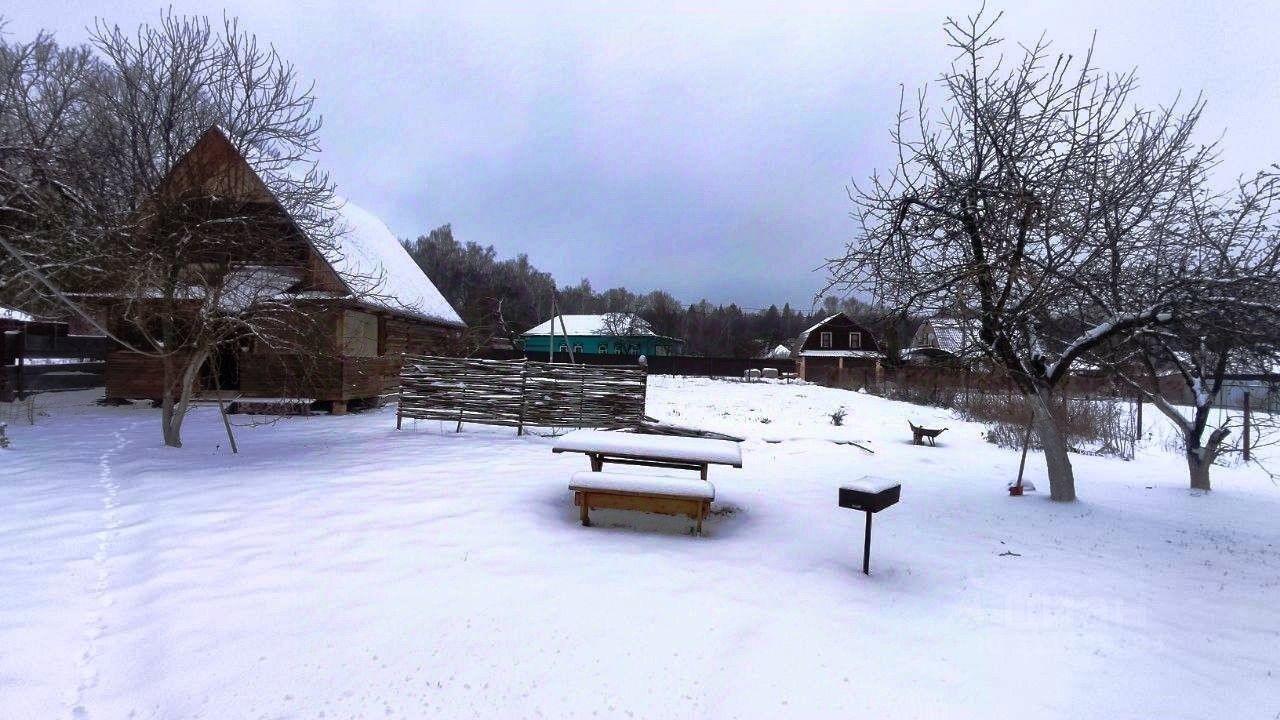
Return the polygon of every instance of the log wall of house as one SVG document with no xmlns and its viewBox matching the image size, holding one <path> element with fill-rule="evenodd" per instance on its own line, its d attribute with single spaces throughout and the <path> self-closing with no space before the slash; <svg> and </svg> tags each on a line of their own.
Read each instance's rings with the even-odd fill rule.
<svg viewBox="0 0 1280 720">
<path fill-rule="evenodd" d="M 304 397 L 319 401 L 348 400 L 380 396 L 397 391 L 403 355 L 407 352 L 416 354 L 438 351 L 448 344 L 455 330 L 408 319 L 389 317 L 382 322 L 385 329 L 384 352 L 381 356 L 361 357 L 327 355 L 319 357 L 256 350 L 237 354 L 238 385 L 224 388 L 245 397 Z M 155 400 L 163 395 L 163 365 L 161 359 L 123 350 L 115 350 L 108 354 L 105 377 L 107 397 Z M 333 334 L 315 340 L 334 346 Z M 213 388 L 202 388 L 198 380 L 196 390 L 200 393 Z M 334 336 L 340 331 L 335 322 Z"/>
<path fill-rule="evenodd" d="M 120 349 L 107 353 L 104 376 L 106 396 L 110 398 L 143 399 L 160 399 L 163 395 L 163 380 L 164 376 L 163 359 Z M 174 358 L 179 367 L 183 362 L 181 358 Z"/>
<path fill-rule="evenodd" d="M 876 378 L 876 367 L 879 360 L 871 358 L 801 357 L 797 361 L 797 371 L 804 380 L 825 385 L 840 386 L 851 384 L 870 385 Z"/>
<path fill-rule="evenodd" d="M 386 355 L 440 355 L 457 331 L 415 320 L 404 318 L 388 317 L 385 322 L 385 330 L 384 351 Z"/>
</svg>

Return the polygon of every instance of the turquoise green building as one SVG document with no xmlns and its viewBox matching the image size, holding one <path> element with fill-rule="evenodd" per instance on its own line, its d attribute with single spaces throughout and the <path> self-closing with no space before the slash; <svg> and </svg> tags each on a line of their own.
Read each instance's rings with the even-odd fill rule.
<svg viewBox="0 0 1280 720">
<path fill-rule="evenodd" d="M 559 315 L 538 325 L 522 334 L 523 348 L 527 357 L 537 359 L 539 355 L 547 354 L 551 348 L 553 324 L 555 348 L 556 352 L 568 352 L 570 347 L 575 354 L 595 355 L 602 354 L 659 356 L 678 354 L 682 343 L 679 339 L 656 334 L 644 320 L 633 314 L 611 313 L 600 315 Z"/>
</svg>

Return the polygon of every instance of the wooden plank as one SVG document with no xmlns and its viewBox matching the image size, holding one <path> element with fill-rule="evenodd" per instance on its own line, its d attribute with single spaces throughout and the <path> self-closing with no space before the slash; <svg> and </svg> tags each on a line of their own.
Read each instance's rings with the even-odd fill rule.
<svg viewBox="0 0 1280 720">
<path fill-rule="evenodd" d="M 575 504 L 580 506 L 585 503 L 590 509 L 607 509 L 643 512 L 675 516 L 684 516 L 695 521 L 704 513 L 704 506 L 709 505 L 709 501 L 699 498 L 686 498 L 613 492 L 592 489 L 575 491 Z"/>
</svg>

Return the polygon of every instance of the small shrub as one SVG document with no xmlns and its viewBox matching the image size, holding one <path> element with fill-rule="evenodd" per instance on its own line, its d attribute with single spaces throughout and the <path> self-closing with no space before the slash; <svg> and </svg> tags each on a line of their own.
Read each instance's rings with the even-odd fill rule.
<svg viewBox="0 0 1280 720">
<path fill-rule="evenodd" d="M 1133 457 L 1133 428 L 1125 404 L 1111 399 L 1071 399 L 1059 398 L 1054 401 L 1051 410 L 1058 419 L 1068 445 L 1073 451 L 1099 455 Z M 971 394 L 968 403 L 961 403 L 960 414 L 966 419 L 988 424 L 986 439 L 997 446 L 1014 449 L 1021 449 L 1031 418 L 1031 411 L 1022 395 L 996 394 Z M 1033 431 L 1029 440 L 1031 449 L 1042 449 Z"/>
<path fill-rule="evenodd" d="M 841 407 L 830 414 L 830 420 L 833 426 L 842 426 L 847 413 L 846 409 Z"/>
</svg>

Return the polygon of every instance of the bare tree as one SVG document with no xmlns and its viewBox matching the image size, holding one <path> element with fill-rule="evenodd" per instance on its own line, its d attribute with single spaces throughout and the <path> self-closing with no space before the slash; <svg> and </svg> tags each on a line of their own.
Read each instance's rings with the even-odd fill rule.
<svg viewBox="0 0 1280 720">
<path fill-rule="evenodd" d="M 1024 49 L 1014 63 L 999 54 L 1002 41 L 993 34 L 998 19 L 981 12 L 964 20 L 947 19 L 945 30 L 958 56 L 936 84 L 944 96 L 940 106 L 933 105 L 926 90 L 919 92 L 913 117 L 903 104 L 892 138 L 899 154 L 893 169 L 849 190 L 860 232 L 841 256 L 828 261 L 832 290 L 871 292 L 888 307 L 933 314 L 964 306 L 975 317 L 982 354 L 1013 381 L 1031 407 L 1035 429 L 1044 450 L 1053 500 L 1072 501 L 1076 496 L 1074 476 L 1059 418 L 1054 415 L 1052 398 L 1072 366 L 1084 355 L 1138 329 L 1157 326 L 1173 317 L 1198 292 L 1173 276 L 1138 293 L 1134 277 L 1159 249 L 1168 223 L 1186 199 L 1211 149 L 1195 145 L 1190 137 L 1201 112 L 1199 100 L 1179 113 L 1176 105 L 1153 113 L 1134 106 L 1134 74 L 1106 75 L 1094 68 L 1091 51 L 1082 58 L 1052 54 L 1045 39 Z"/>
<path fill-rule="evenodd" d="M 1280 208 L 1280 177 L 1263 175 L 1239 184 L 1233 196 L 1219 197 L 1201 188 L 1188 202 L 1186 219 L 1162 251 L 1157 264 L 1147 269 L 1147 275 L 1171 275 L 1204 287 L 1201 294 L 1166 326 L 1139 328 L 1111 359 L 1118 376 L 1165 415 L 1180 432 L 1193 490 L 1211 490 L 1210 469 L 1221 456 L 1234 448 L 1230 439 L 1243 420 L 1239 414 L 1223 413 L 1214 424 L 1211 411 L 1221 400 L 1229 373 L 1255 373 L 1273 367 L 1280 358 L 1280 233 L 1276 222 Z"/>
<path fill-rule="evenodd" d="M 64 67 L 38 63 L 52 43 L 43 35 L 16 65 L 31 68 L 19 77 L 52 77 L 75 89 L 76 104 L 57 102 L 71 91 L 8 92 L 4 113 L 17 125 L 55 105 L 82 108 L 83 120 L 58 127 L 46 144 L 55 152 L 25 152 L 26 165 L 5 176 L 7 194 L 43 200 L 51 194 L 27 178 L 48 178 L 61 212 L 71 200 L 86 209 L 80 213 L 53 212 L 56 221 L 26 220 L 19 211 L 3 227 L 7 262 L 74 311 L 92 319 L 101 310 L 120 321 L 105 329 L 125 350 L 162 366 L 161 423 L 165 444 L 180 447 L 182 425 L 191 401 L 202 386 L 217 385 L 219 354 L 261 347 L 271 353 L 263 362 L 282 362 L 281 376 L 293 379 L 300 395 L 306 392 L 310 368 L 341 352 L 322 330 L 329 317 L 315 303 L 337 299 L 354 302 L 378 297 L 382 277 L 378 268 L 357 270 L 341 261 L 344 227 L 332 185 L 310 159 L 318 151 L 319 120 L 310 88 L 299 85 L 294 67 L 227 18 L 216 30 L 205 18 L 169 14 L 133 33 L 99 22 L 87 50 L 68 52 Z M 337 277 L 320 283 L 308 261 L 307 246 L 319 251 Z M 53 274 L 64 261 L 74 272 Z M 15 232 L 25 222 L 41 231 Z M 88 76 L 81 85 L 63 81 Z M 33 81 L 8 84 L 22 89 Z"/>
<path fill-rule="evenodd" d="M 608 312 L 601 315 L 601 325 L 599 329 L 603 335 L 622 337 L 641 335 L 647 334 L 651 332 L 648 324 L 635 312 L 620 312 Z"/>
<path fill-rule="evenodd" d="M 105 71 L 87 47 L 61 47 L 48 33 L 42 33 L 29 42 L 11 42 L 0 37 L 0 294 L 5 302 L 43 312 L 56 300 L 51 296 L 56 283 L 87 272 L 97 261 L 102 227 L 97 221 L 103 209 L 95 192 L 100 178 L 94 171 L 92 96 Z"/>
</svg>

